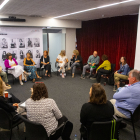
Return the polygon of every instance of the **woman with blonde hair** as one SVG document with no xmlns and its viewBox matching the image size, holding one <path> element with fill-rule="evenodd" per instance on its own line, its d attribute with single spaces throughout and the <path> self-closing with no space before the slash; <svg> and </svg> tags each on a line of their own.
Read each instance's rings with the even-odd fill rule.
<svg viewBox="0 0 140 140">
<path fill-rule="evenodd" d="M 70 67 L 69 70 L 71 69 L 72 70 L 72 78 L 74 78 L 75 70 L 76 70 L 76 66 L 82 66 L 82 59 L 80 55 L 79 56 L 79 51 L 78 50 L 74 50 L 73 53 L 71 60 L 72 62 L 71 68 Z"/>
<path fill-rule="evenodd" d="M 61 50 L 61 52 L 58 56 L 56 60 L 57 63 L 58 61 L 58 66 L 61 68 L 58 70 L 59 72 L 62 71 L 62 78 L 65 78 L 64 74 L 65 72 L 65 66 L 67 65 L 68 61 L 68 59 L 66 55 L 65 50 Z"/>
</svg>

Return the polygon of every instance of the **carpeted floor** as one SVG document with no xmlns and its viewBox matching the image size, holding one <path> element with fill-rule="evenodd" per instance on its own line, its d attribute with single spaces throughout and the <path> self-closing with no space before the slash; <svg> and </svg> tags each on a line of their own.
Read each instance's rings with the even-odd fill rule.
<svg viewBox="0 0 140 140">
<path fill-rule="evenodd" d="M 83 104 L 89 101 L 89 90 L 92 84 L 93 83 L 97 81 L 92 81 L 89 79 L 81 80 L 80 77 L 80 73 L 76 74 L 75 78 L 71 78 L 71 74 L 67 74 L 67 78 L 63 79 L 59 76 L 58 75 L 57 77 L 55 73 L 53 73 L 51 78 L 50 78 L 39 80 L 44 82 L 48 88 L 49 98 L 53 98 L 56 102 L 59 108 L 64 115 L 68 117 L 69 120 L 73 123 L 74 127 L 71 137 L 71 139 L 74 139 L 74 135 L 76 134 L 78 135 L 78 139 L 80 139 L 80 135 L 79 131 L 80 125 L 80 110 Z M 24 101 L 30 97 L 30 89 L 33 85 L 34 84 L 30 81 L 29 81 L 22 86 L 20 86 L 18 80 L 16 80 L 14 86 L 11 82 L 12 89 L 8 90 L 11 92 L 18 98 L 22 101 Z M 127 128 L 124 129 L 120 131 L 120 140 L 132 140 L 134 139 L 133 134 L 132 127 L 128 125 Z M 18 131 L 17 128 L 13 128 L 13 133 L 12 140 L 22 140 L 24 139 L 23 124 L 21 124 Z M 114 93 L 113 91 L 113 87 L 108 85 L 105 86 L 102 84 L 104 86 L 107 96 L 108 100 L 112 99 Z M 4 131 L 0 132 L 0 140 L 8 140 L 9 138 L 10 133 L 9 131 L 3 132 Z M 140 128 L 136 127 L 137 140 L 138 139 L 140 139 Z"/>
</svg>

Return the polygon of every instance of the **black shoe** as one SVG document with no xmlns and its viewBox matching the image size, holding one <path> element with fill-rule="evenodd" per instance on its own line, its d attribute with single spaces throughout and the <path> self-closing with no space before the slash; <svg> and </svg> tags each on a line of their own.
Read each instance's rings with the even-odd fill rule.
<svg viewBox="0 0 140 140">
<path fill-rule="evenodd" d="M 85 79 L 85 76 L 81 76 L 80 79 Z"/>
<path fill-rule="evenodd" d="M 123 122 L 122 121 L 119 127 L 119 129 L 121 129 L 126 128 L 127 124 Z"/>
</svg>

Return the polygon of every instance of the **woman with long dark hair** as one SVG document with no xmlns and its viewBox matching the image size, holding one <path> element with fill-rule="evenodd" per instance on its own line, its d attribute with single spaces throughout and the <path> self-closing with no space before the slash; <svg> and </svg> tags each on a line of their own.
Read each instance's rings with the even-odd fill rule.
<svg viewBox="0 0 140 140">
<path fill-rule="evenodd" d="M 130 70 L 130 68 L 126 61 L 126 58 L 125 57 L 121 57 L 119 64 L 120 64 L 120 69 L 118 70 L 114 73 L 114 87 L 113 91 L 114 91 L 118 90 L 116 89 L 120 87 L 120 79 L 127 80 L 128 80 L 128 74 Z"/>
</svg>

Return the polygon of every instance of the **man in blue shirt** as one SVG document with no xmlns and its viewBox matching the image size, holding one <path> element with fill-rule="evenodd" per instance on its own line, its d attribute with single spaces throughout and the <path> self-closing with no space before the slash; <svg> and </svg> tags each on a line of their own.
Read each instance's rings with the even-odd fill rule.
<svg viewBox="0 0 140 140">
<path fill-rule="evenodd" d="M 140 103 L 140 71 L 136 70 L 132 70 L 129 72 L 129 76 L 128 78 L 130 86 L 122 87 L 124 88 L 119 88 L 117 92 L 114 95 L 112 100 L 110 100 L 111 102 L 114 106 L 114 113 L 115 113 L 114 115 L 124 118 L 129 118 L 131 117 L 129 112 L 126 111 L 119 108 L 117 107 L 120 107 L 128 110 L 132 112 L 133 113 Z"/>
<path fill-rule="evenodd" d="M 93 55 L 89 56 L 87 63 L 89 63 L 83 67 L 83 72 L 81 76 L 81 79 L 85 79 L 85 77 L 86 69 L 90 69 L 90 75 L 87 77 L 90 78 L 94 69 L 96 69 L 99 64 L 100 58 L 97 54 L 97 51 L 95 51 L 94 50 Z"/>
</svg>

